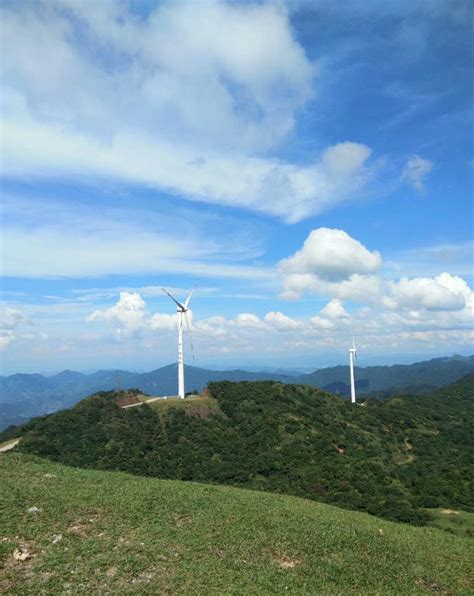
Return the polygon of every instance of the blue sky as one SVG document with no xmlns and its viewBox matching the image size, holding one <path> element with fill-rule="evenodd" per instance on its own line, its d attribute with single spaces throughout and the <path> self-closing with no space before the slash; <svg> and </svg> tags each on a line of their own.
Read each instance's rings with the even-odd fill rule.
<svg viewBox="0 0 474 596">
<path fill-rule="evenodd" d="M 265 365 L 317 367 L 346 361 L 352 335 L 359 346 L 361 363 L 408 361 L 456 352 L 471 353 L 473 312 L 472 211 L 473 167 L 471 3 L 460 0 L 383 3 L 378 1 L 194 2 L 143 2 L 70 0 L 4 1 L 0 3 L 2 23 L 1 237 L 2 290 L 0 340 L 3 373 L 108 368 L 150 369 L 176 360 L 176 318 L 162 285 L 182 297 L 197 281 L 198 287 L 191 306 L 196 366 Z"/>
</svg>

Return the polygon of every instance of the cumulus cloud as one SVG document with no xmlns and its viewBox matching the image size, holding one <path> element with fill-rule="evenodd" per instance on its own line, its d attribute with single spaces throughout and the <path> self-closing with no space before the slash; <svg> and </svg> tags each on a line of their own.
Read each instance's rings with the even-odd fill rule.
<svg viewBox="0 0 474 596">
<path fill-rule="evenodd" d="M 261 320 L 256 315 L 249 313 L 240 313 L 235 319 L 235 325 L 243 327 L 257 327 L 261 325 Z"/>
<path fill-rule="evenodd" d="M 302 249 L 298 251 L 292 256 L 282 260 L 279 265 L 283 273 L 314 274 L 326 281 L 340 281 L 348 278 L 354 274 L 363 274 L 374 273 L 380 269 L 382 260 L 379 252 L 375 251 L 371 252 L 361 243 L 342 230 L 322 227 L 311 231 L 304 243 Z"/>
<path fill-rule="evenodd" d="M 325 318 L 316 315 L 312 317 L 311 316 L 310 321 L 311 325 L 318 329 L 324 330 L 327 331 L 331 330 L 334 328 L 334 324 L 329 320 Z"/>
<path fill-rule="evenodd" d="M 319 278 L 313 274 L 292 274 L 284 276 L 282 281 L 283 289 L 280 295 L 283 299 L 292 300 L 300 299 L 303 294 L 307 292 L 322 296 L 335 297 L 345 300 L 353 300 L 357 302 L 369 303 L 378 301 L 380 297 L 381 287 L 380 279 L 376 276 L 352 275 L 346 280 L 338 282 L 327 282 Z"/>
<path fill-rule="evenodd" d="M 419 311 L 387 312 L 375 306 L 368 312 L 366 308 L 355 311 L 351 317 L 351 329 L 350 334 L 347 325 L 348 317 L 330 317 L 319 314 L 308 317 L 290 317 L 278 311 L 272 311 L 266 314 L 260 324 L 254 326 L 236 325 L 238 316 L 234 319 L 215 317 L 196 321 L 193 328 L 200 349 L 215 349 L 216 341 L 224 346 L 226 353 L 287 351 L 315 349 L 339 349 L 345 353 L 353 334 L 359 337 L 358 345 L 362 350 L 367 349 L 373 353 L 374 348 L 386 348 L 391 345 L 399 348 L 420 343 L 427 344 L 436 338 L 445 344 L 467 346 L 472 338 L 472 318 L 466 311 L 452 312 L 430 312 L 429 316 Z M 277 339 L 273 334 L 279 334 Z"/>
<path fill-rule="evenodd" d="M 467 308 L 472 308 L 473 302 L 473 292 L 462 278 L 445 273 L 433 278 L 403 278 L 396 282 L 389 282 L 389 294 L 385 300 L 385 305 L 392 309 L 401 308 L 407 308 L 424 309 L 434 311 L 457 311 Z"/>
<path fill-rule="evenodd" d="M 4 351 L 17 337 L 17 329 L 23 324 L 28 322 L 28 318 L 23 311 L 17 308 L 13 308 L 8 306 L 4 306 L 0 308 L 0 351 Z"/>
<path fill-rule="evenodd" d="M 8 306 L 6 306 L 1 309 L 0 314 L 0 324 L 3 329 L 13 330 L 17 327 L 22 323 L 26 322 L 27 318 L 24 312 L 17 308 L 13 308 Z"/>
<path fill-rule="evenodd" d="M 120 292 L 120 296 L 118 302 L 113 306 L 107 309 L 94 311 L 88 318 L 89 321 L 100 321 L 100 320 L 118 323 L 122 329 L 128 332 L 132 332 L 142 326 L 145 320 L 146 312 L 146 307 L 145 302 L 139 293 Z"/>
<path fill-rule="evenodd" d="M 171 330 L 177 328 L 177 319 L 176 315 L 174 315 L 163 313 L 156 313 L 151 317 L 149 325 L 151 329 L 162 330 Z M 189 314 L 188 317 L 189 320 Z"/>
<path fill-rule="evenodd" d="M 0 351 L 5 351 L 8 346 L 15 338 L 15 337 L 14 333 L 10 330 L 8 330 L 0 329 Z"/>
<path fill-rule="evenodd" d="M 433 164 L 430 160 L 424 159 L 417 155 L 415 155 L 409 158 L 402 173 L 402 180 L 406 181 L 418 192 L 423 192 L 425 188 L 424 180 L 431 171 L 433 167 Z"/>
<path fill-rule="evenodd" d="M 325 228 L 319 228 L 311 232 L 305 241 L 303 247 L 292 256 L 282 260 L 279 264 L 279 270 L 282 276 L 283 291 L 281 296 L 287 299 L 297 299 L 306 291 L 339 298 L 370 301 L 372 296 L 379 293 L 379 280 L 372 275 L 378 271 L 383 263 L 379 251 L 370 251 L 361 243 L 342 230 Z"/>
<path fill-rule="evenodd" d="M 300 327 L 301 323 L 298 321 L 289 317 L 278 311 L 273 311 L 265 314 L 265 321 L 271 326 L 277 329 L 282 330 L 294 330 Z"/>
<path fill-rule="evenodd" d="M 474 293 L 463 278 L 446 272 L 436 276 L 388 279 L 387 272 L 381 272 L 382 258 L 376 250 L 372 252 L 344 232 L 321 228 L 310 233 L 302 249 L 279 263 L 282 286 L 281 298 L 297 300 L 307 293 L 329 297 L 330 301 L 315 315 L 309 319 L 312 328 L 323 333 L 329 332 L 334 334 L 334 338 L 345 336 L 349 319 L 354 328 L 373 338 L 374 346 L 383 336 L 395 338 L 403 345 L 411 341 L 428 341 L 429 333 L 440 332 L 439 338 L 444 337 L 446 342 L 457 342 L 464 346 L 472 330 L 474 319 Z M 349 315 L 342 303 L 347 300 L 367 305 Z"/>
<path fill-rule="evenodd" d="M 338 318 L 346 318 L 350 316 L 344 308 L 342 303 L 340 299 L 335 298 L 330 301 L 319 313 L 331 319 Z"/>
<path fill-rule="evenodd" d="M 3 41 L 2 64 L 4 87 L 2 141 L 2 164 L 6 175 L 131 181 L 178 193 L 192 200 L 230 205 L 268 213 L 293 223 L 345 200 L 364 184 L 370 173 L 368 166 L 370 148 L 354 142 L 341 142 L 325 149 L 312 163 L 298 165 L 265 156 L 279 146 L 293 129 L 298 110 L 312 97 L 316 70 L 294 36 L 287 13 L 275 4 L 238 5 L 228 2 L 180 2 L 160 4 L 143 19 L 133 14 L 133 3 L 53 1 L 34 3 L 23 3 L 20 11 L 7 4 L 1 8 Z"/>
<path fill-rule="evenodd" d="M 391 310 L 381 301 L 370 306 L 351 310 L 350 318 L 346 316 L 342 300 L 333 299 L 319 311 L 305 316 L 293 312 L 270 311 L 260 316 L 248 310 L 228 317 L 218 316 L 201 318 L 190 312 L 190 318 L 197 361 L 203 363 L 224 353 L 240 359 L 243 355 L 290 354 L 326 353 L 330 351 L 345 354 L 354 333 L 361 354 L 373 355 L 382 349 L 386 353 L 409 349 L 415 350 L 462 351 L 472 347 L 473 329 L 472 294 L 464 280 L 443 274 L 438 281 L 455 293 L 464 295 L 466 306 L 459 310 L 436 310 L 425 308 L 419 299 Z M 68 355 L 70 359 L 77 358 L 87 346 L 96 357 L 106 350 L 114 358 L 125 357 L 132 353 L 149 360 L 173 361 L 176 357 L 176 339 L 177 317 L 170 308 L 163 312 L 151 312 L 140 293 L 122 291 L 116 303 L 104 308 L 94 310 L 84 302 L 35 306 L 29 305 L 27 309 L 12 308 L 24 312 L 25 318 L 15 312 L 10 312 L 0 337 L 0 345 L 9 345 L 8 353 L 14 358 L 17 350 L 35 350 L 35 357 L 53 348 Z M 26 322 L 31 317 L 48 330 L 48 346 L 40 346 L 41 334 L 34 335 L 38 340 L 32 349 L 32 335 L 19 332 L 21 320 Z M 76 318 L 75 326 L 65 331 L 65 322 L 70 320 Z M 64 366 L 71 366 L 65 359 Z M 84 320 L 90 323 L 84 328 Z"/>
</svg>

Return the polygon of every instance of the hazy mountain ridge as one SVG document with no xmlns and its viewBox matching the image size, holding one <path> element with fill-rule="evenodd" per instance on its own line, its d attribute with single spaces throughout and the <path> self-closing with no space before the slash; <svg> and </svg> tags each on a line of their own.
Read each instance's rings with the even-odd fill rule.
<svg viewBox="0 0 474 596">
<path fill-rule="evenodd" d="M 460 357 L 450 357 L 438 358 L 406 365 L 398 365 L 370 366 L 362 368 L 356 366 L 355 374 L 364 392 L 388 390 L 393 388 L 400 389 L 426 385 L 438 387 L 451 383 L 474 370 L 474 356 Z M 340 382 L 348 382 L 349 372 L 349 366 L 338 366 L 314 371 L 309 374 L 298 377 L 298 382 L 325 388 L 331 383 Z"/>
<path fill-rule="evenodd" d="M 12 424 L 20 424 L 32 417 L 69 407 L 87 395 L 116 388 L 117 381 L 122 389 L 137 388 L 152 395 L 172 395 L 176 394 L 177 364 L 173 364 L 145 373 L 136 373 L 123 370 L 100 370 L 90 374 L 67 370 L 49 377 L 38 374 L 17 374 L 0 377 L 0 430 Z M 413 393 L 427 391 L 431 387 L 439 387 L 453 382 L 474 370 L 474 356 L 462 357 L 457 356 L 434 359 L 407 365 L 356 367 L 356 385 L 359 393 L 381 392 L 388 391 L 388 396 L 395 391 L 408 390 Z M 284 375 L 273 372 L 251 372 L 243 370 L 218 371 L 186 366 L 186 386 L 189 391 L 196 390 L 201 391 L 209 382 L 222 380 L 241 381 L 275 380 L 287 383 L 308 384 L 345 396 L 349 395 L 349 366 L 338 366 L 317 370 L 310 374 L 294 375 Z"/>
</svg>

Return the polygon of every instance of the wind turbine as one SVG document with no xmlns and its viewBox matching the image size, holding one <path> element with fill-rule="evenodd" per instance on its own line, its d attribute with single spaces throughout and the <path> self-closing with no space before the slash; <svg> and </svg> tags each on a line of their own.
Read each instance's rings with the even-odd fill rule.
<svg viewBox="0 0 474 596">
<path fill-rule="evenodd" d="M 356 403 L 355 385 L 354 374 L 354 361 L 357 357 L 355 356 L 357 351 L 355 345 L 355 341 L 353 337 L 352 347 L 349 349 L 350 363 L 350 369 L 351 391 L 351 403 L 354 404 Z"/>
<path fill-rule="evenodd" d="M 187 314 L 190 300 L 195 289 L 195 286 L 194 286 L 183 304 L 177 301 L 166 289 L 162 288 L 162 290 L 177 304 L 178 322 L 178 398 L 185 398 L 184 369 L 183 338 L 183 318 L 184 318 L 190 337 L 191 348 L 194 360 L 194 350 L 192 342 L 191 331 Z"/>
</svg>

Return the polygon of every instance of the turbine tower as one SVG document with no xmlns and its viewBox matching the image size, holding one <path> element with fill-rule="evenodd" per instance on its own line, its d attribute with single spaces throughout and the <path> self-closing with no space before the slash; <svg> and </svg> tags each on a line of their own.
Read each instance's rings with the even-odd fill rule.
<svg viewBox="0 0 474 596">
<path fill-rule="evenodd" d="M 357 350 L 356 350 L 354 338 L 353 339 L 352 347 L 349 349 L 350 363 L 350 370 L 351 392 L 351 403 L 354 404 L 356 403 L 355 385 L 354 374 L 354 361 L 356 358 L 356 354 Z"/>
<path fill-rule="evenodd" d="M 184 318 L 190 337 L 191 348 L 194 360 L 194 350 L 192 342 L 191 331 L 187 314 L 190 300 L 195 289 L 195 286 L 194 286 L 183 304 L 177 301 L 166 289 L 162 288 L 162 290 L 177 304 L 178 322 L 178 398 L 185 398 L 184 367 L 183 340 L 183 318 Z"/>
</svg>

